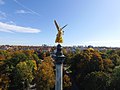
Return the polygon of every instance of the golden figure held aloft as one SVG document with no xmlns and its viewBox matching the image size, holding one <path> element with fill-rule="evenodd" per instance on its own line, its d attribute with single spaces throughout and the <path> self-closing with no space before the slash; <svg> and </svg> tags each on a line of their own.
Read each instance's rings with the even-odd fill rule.
<svg viewBox="0 0 120 90">
<path fill-rule="evenodd" d="M 64 32 L 63 29 L 64 28 L 68 25 L 63 26 L 65 27 L 60 28 L 55 19 L 54 22 L 58 31 L 58 34 L 57 32 L 55 43 L 63 43 L 63 39 L 62 36 Z"/>
</svg>

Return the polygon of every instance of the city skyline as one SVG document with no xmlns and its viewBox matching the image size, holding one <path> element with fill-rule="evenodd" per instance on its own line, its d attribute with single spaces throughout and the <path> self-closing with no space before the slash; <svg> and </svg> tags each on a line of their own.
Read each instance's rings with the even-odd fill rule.
<svg viewBox="0 0 120 90">
<path fill-rule="evenodd" d="M 63 25 L 68 24 L 68 26 L 64 29 L 64 33 L 63 37 L 65 42 L 61 45 L 68 46 L 77 45 L 81 45 L 85 46 L 86 45 L 101 46 L 116 47 L 120 47 L 120 17 L 120 7 L 119 5 L 120 1 L 118 0 L 88 0 L 73 0 L 75 1 L 69 0 L 55 0 L 49 1 L 43 0 L 45 1 L 35 0 L 37 1 L 29 0 L 0 0 L 0 45 L 35 45 L 33 46 L 45 44 L 50 45 L 56 45 L 55 40 L 57 32 L 56 28 L 54 24 L 54 20 L 58 20 L 57 21 L 60 25 L 61 26 L 65 26 Z"/>
</svg>

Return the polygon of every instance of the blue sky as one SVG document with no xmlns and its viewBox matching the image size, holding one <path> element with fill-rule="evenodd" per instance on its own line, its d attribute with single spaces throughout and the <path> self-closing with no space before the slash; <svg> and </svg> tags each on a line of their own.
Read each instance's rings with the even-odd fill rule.
<svg viewBox="0 0 120 90">
<path fill-rule="evenodd" d="M 0 45 L 7 45 L 5 44 L 14 45 L 40 45 L 44 44 L 51 45 L 56 45 L 55 43 L 55 39 L 57 32 L 56 28 L 54 24 L 54 18 L 59 23 L 61 27 L 65 25 L 65 24 L 69 24 L 68 25 L 64 30 L 64 41 L 63 45 L 69 45 L 67 46 L 76 45 L 81 45 L 85 46 L 86 45 L 101 46 L 105 46 L 120 47 L 120 4 L 120 0 L 0 0 Z"/>
</svg>

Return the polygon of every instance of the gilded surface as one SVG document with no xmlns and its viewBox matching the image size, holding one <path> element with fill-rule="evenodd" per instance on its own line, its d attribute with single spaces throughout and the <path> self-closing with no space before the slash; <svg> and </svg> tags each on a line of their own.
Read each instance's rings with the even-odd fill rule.
<svg viewBox="0 0 120 90">
<path fill-rule="evenodd" d="M 63 43 L 63 39 L 62 34 L 63 36 L 63 31 L 62 30 L 58 30 L 58 34 L 57 32 L 55 43 Z"/>
<path fill-rule="evenodd" d="M 58 31 L 58 34 L 57 32 L 55 43 L 63 43 L 63 37 L 62 36 L 64 32 L 62 29 L 66 27 L 68 25 L 63 26 L 65 27 L 60 28 L 55 19 L 54 22 Z"/>
</svg>

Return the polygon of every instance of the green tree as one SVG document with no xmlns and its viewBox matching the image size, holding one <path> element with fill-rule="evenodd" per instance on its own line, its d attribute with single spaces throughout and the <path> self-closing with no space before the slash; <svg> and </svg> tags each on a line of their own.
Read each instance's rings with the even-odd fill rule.
<svg viewBox="0 0 120 90">
<path fill-rule="evenodd" d="M 82 84 L 84 88 L 84 90 L 107 90 L 107 88 L 108 88 L 110 84 L 109 79 L 109 77 L 106 73 L 102 72 L 93 72 L 85 76 L 83 84 Z"/>
<path fill-rule="evenodd" d="M 34 78 L 33 74 L 34 62 L 33 64 L 31 60 L 27 61 L 19 62 L 16 66 L 12 72 L 11 76 L 12 75 L 11 85 L 10 83 L 10 89 L 16 89 L 14 88 L 21 90 L 25 89 L 23 88 L 28 88 L 30 83 L 31 83 Z"/>
<path fill-rule="evenodd" d="M 120 90 L 120 66 L 117 66 L 113 71 L 112 76 L 111 85 L 111 89 L 114 90 Z"/>
<path fill-rule="evenodd" d="M 36 53 L 36 51 L 34 55 L 33 53 L 33 60 L 37 61 L 36 62 L 37 67 L 39 66 L 37 65 L 41 63 L 41 61 Z"/>
<path fill-rule="evenodd" d="M 119 55 L 115 54 L 112 54 L 110 57 L 110 58 L 115 66 L 116 66 L 120 65 L 120 59 Z"/>
<path fill-rule="evenodd" d="M 27 60 L 27 57 L 24 53 L 20 52 L 16 51 L 18 52 L 15 52 L 11 59 L 9 61 L 10 64 L 14 66 L 16 66 L 19 62 Z"/>
</svg>

